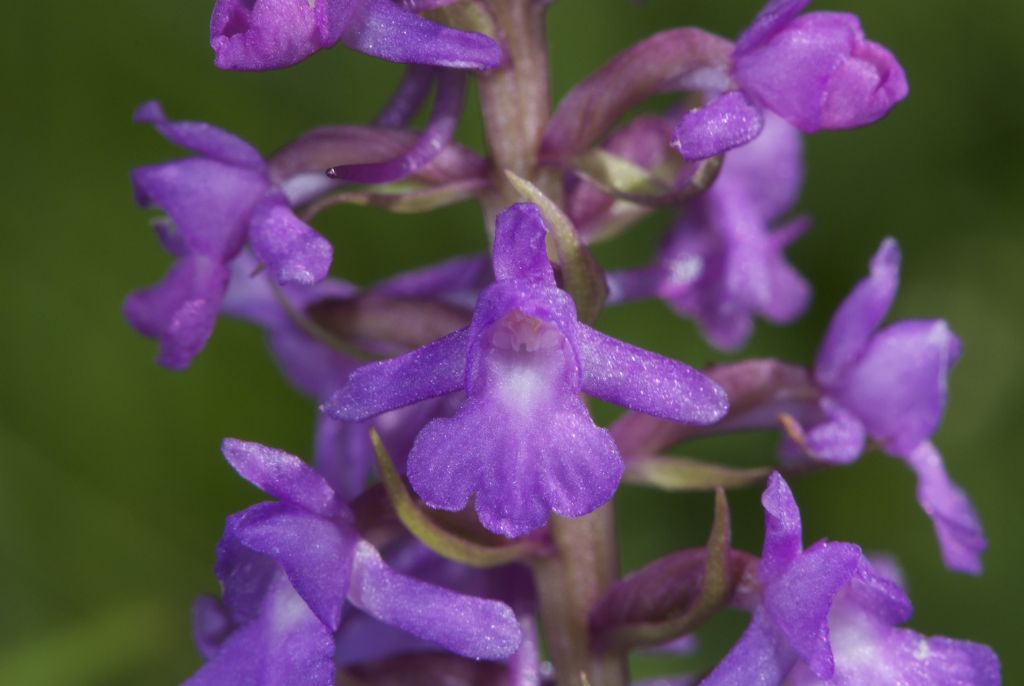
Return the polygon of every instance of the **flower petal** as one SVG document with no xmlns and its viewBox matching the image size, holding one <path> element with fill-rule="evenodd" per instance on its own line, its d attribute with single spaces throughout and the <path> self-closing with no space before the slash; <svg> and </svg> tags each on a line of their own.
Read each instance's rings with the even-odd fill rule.
<svg viewBox="0 0 1024 686">
<path fill-rule="evenodd" d="M 752 23 L 738 38 L 736 44 L 736 52 L 741 53 L 751 49 L 769 39 L 788 22 L 795 17 L 809 4 L 811 0 L 769 0 L 754 19 Z"/>
<path fill-rule="evenodd" d="M 161 344 L 157 362 L 169 368 L 179 370 L 187 368 L 195 356 L 202 350 L 213 331 L 219 308 L 228 280 L 228 269 L 217 262 L 198 255 L 178 260 L 160 283 L 129 294 L 124 301 L 123 309 L 124 315 L 131 325 L 144 336 L 158 339 Z"/>
<path fill-rule="evenodd" d="M 246 547 L 273 559 L 283 568 L 292 586 L 323 624 L 333 631 L 338 628 L 347 591 L 356 541 L 354 531 L 288 503 L 261 503 L 229 518 L 227 531 Z"/>
<path fill-rule="evenodd" d="M 762 131 L 764 120 L 761 110 L 740 91 L 729 91 L 713 100 L 705 106 L 688 112 L 677 127 L 671 144 L 688 160 L 700 160 L 716 156 L 753 140 Z"/>
<path fill-rule="evenodd" d="M 227 438 L 222 442 L 221 451 L 230 465 L 245 479 L 276 499 L 297 505 L 323 517 L 333 517 L 343 515 L 345 506 L 339 502 L 333 490 L 324 478 L 297 456 L 256 443 Z"/>
<path fill-rule="evenodd" d="M 429 398 L 436 397 L 465 388 L 465 369 L 469 336 L 469 329 L 461 329 L 424 347 L 400 356 L 360 367 L 321 409 L 337 419 L 349 421 L 357 421 Z"/>
<path fill-rule="evenodd" d="M 349 599 L 353 604 L 379 620 L 398 627 L 420 638 L 434 642 L 460 655 L 477 659 L 502 659 L 514 654 L 521 641 L 521 632 L 514 613 L 505 603 L 461 594 L 399 574 L 386 565 L 372 545 L 362 540 L 356 548 Z"/>
<path fill-rule="evenodd" d="M 837 465 L 848 464 L 859 458 L 863 451 L 866 439 L 866 433 L 863 423 L 855 416 L 841 406 L 827 399 L 822 399 L 821 406 L 824 420 L 805 430 L 796 425 L 801 434 L 797 437 L 800 448 L 814 459 Z"/>
<path fill-rule="evenodd" d="M 268 182 L 262 173 L 244 169 L 207 158 L 190 158 L 157 165 L 140 167 L 133 170 L 132 181 L 138 203 L 144 207 L 158 206 L 169 215 L 182 239 L 191 251 L 220 261 L 226 261 L 238 253 L 244 242 L 249 219 L 256 205 L 266 193 Z"/>
<path fill-rule="evenodd" d="M 799 509 L 788 485 L 778 472 L 773 472 L 769 478 L 767 487 L 761 498 L 762 505 L 765 510 L 765 537 L 759 576 L 762 583 L 769 583 L 784 573 L 799 555 L 802 549 L 802 529 Z"/>
<path fill-rule="evenodd" d="M 949 569 L 977 575 L 982 571 L 981 553 L 988 547 L 978 515 L 963 490 L 950 479 L 945 469 L 940 455 L 930 442 L 925 442 L 906 454 L 905 460 L 918 477 L 917 498 L 920 505 L 932 520 L 939 542 L 943 561 Z"/>
<path fill-rule="evenodd" d="M 250 245 L 257 258 L 267 265 L 275 280 L 281 284 L 312 285 L 326 278 L 333 256 L 333 248 L 325 238 L 297 217 L 281 196 L 274 195 L 266 198 L 255 207 L 251 216 L 249 232 Z"/>
<path fill-rule="evenodd" d="M 555 283 L 553 269 L 549 260 L 546 245 L 547 227 L 537 206 L 529 203 L 520 203 L 511 206 L 499 214 L 496 220 L 496 229 L 493 253 L 493 270 L 497 280 L 528 279 L 553 287 Z"/>
<path fill-rule="evenodd" d="M 193 634 L 200 653 L 205 659 L 210 659 L 215 655 L 230 633 L 232 628 L 230 620 L 223 606 L 219 600 L 210 596 L 204 595 L 199 597 L 193 602 L 192 611 Z"/>
<path fill-rule="evenodd" d="M 434 420 L 419 434 L 409 458 L 408 471 L 412 486 L 428 506 L 448 510 L 462 510 L 473 493 L 477 493 L 476 508 L 483 526 L 510 539 L 544 525 L 552 511 L 567 518 L 585 515 L 610 500 L 624 471 L 621 458 L 608 432 L 595 426 L 580 399 L 573 395 L 564 395 L 555 401 L 539 403 L 528 415 L 512 416 L 496 397 L 470 397 L 455 418 Z"/>
<path fill-rule="evenodd" d="M 305 686 L 333 686 L 335 670 L 333 659 L 335 645 L 331 631 L 313 614 L 282 574 L 278 574 L 268 589 L 258 618 L 233 632 L 205 666 L 185 682 L 182 686 L 224 686 L 228 684 L 263 686 L 288 686 L 301 683 Z"/>
<path fill-rule="evenodd" d="M 886 49 L 865 39 L 856 15 L 825 12 L 815 12 L 790 20 L 766 41 L 737 51 L 733 60 L 733 78 L 743 91 L 756 103 L 772 110 L 805 132 L 813 132 L 822 129 L 850 128 L 870 123 L 884 116 L 908 91 L 904 70 Z"/>
<path fill-rule="evenodd" d="M 791 564 L 782 575 L 765 585 L 763 603 L 769 614 L 789 644 L 821 679 L 830 679 L 834 671 L 834 659 L 829 641 L 828 617 L 834 600 L 839 591 L 848 584 L 857 572 L 862 556 L 860 548 L 852 544 L 821 541 L 810 547 Z"/>
<path fill-rule="evenodd" d="M 710 675 L 700 682 L 700 686 L 779 686 L 797 659 L 797 655 L 788 645 L 763 608 L 759 606 L 755 611 L 750 624 L 735 645 L 715 668 Z"/>
<path fill-rule="evenodd" d="M 944 321 L 918 321 L 900 321 L 887 327 L 873 337 L 858 361 L 846 375 L 841 386 L 830 393 L 863 422 L 869 434 L 883 445 L 889 453 L 904 454 L 929 438 L 939 425 L 945 406 L 947 391 L 947 374 L 960 353 L 960 343 Z"/>
<path fill-rule="evenodd" d="M 259 171 L 263 171 L 264 163 L 259 151 L 245 141 L 233 134 L 205 122 L 168 120 L 160 104 L 154 100 L 141 105 L 134 113 L 133 120 L 138 123 L 151 124 L 169 142 L 198 154 L 224 163 Z"/>
<path fill-rule="evenodd" d="M 636 411 L 679 422 L 695 424 L 711 424 L 722 418 L 728 410 L 728 399 L 724 391 L 706 376 L 682 363 L 636 347 L 605 335 L 585 325 L 579 325 L 578 332 L 583 376 L 582 390 L 591 395 Z"/>
<path fill-rule="evenodd" d="M 713 189 L 724 180 L 730 179 L 745 189 L 749 202 L 753 205 L 758 216 L 762 217 L 766 223 L 779 217 L 790 209 L 797 202 L 804 178 L 803 151 L 803 137 L 798 129 L 770 111 L 765 111 L 764 116 L 764 128 L 754 140 L 733 150 L 726 157 Z"/>
<path fill-rule="evenodd" d="M 899 285 L 900 257 L 899 247 L 894 239 L 886 237 L 871 260 L 869 276 L 859 282 L 838 308 L 832 319 L 818 352 L 814 370 L 817 381 L 826 387 L 834 385 L 862 353 L 872 335 L 890 309 Z"/>
<path fill-rule="evenodd" d="M 402 9 L 390 0 L 333 0 L 328 11 L 335 15 L 333 30 L 338 30 L 341 42 L 350 48 L 387 61 L 409 64 L 421 64 L 458 69 L 486 70 L 499 66 L 504 57 L 501 47 L 492 39 L 480 33 L 456 30 L 427 20 L 411 12 Z"/>
</svg>

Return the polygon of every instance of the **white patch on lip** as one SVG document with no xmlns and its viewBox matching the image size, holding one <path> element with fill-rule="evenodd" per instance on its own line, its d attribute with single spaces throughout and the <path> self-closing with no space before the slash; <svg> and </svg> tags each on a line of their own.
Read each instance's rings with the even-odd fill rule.
<svg viewBox="0 0 1024 686">
<path fill-rule="evenodd" d="M 295 591 L 287 581 L 279 580 L 277 584 L 285 587 L 272 590 L 275 595 L 272 606 L 271 623 L 274 632 L 279 635 L 288 633 L 306 618 L 311 613 L 305 601 Z"/>
<path fill-rule="evenodd" d="M 545 389 L 547 385 L 538 370 L 526 364 L 510 365 L 505 371 L 505 375 L 499 385 L 499 393 L 502 401 L 506 406 L 521 411 L 527 411 L 536 404 L 533 402 Z"/>
</svg>

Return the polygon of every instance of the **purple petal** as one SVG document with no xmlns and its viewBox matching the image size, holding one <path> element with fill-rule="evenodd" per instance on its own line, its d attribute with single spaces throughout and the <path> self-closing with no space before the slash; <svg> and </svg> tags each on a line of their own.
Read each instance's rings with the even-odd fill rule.
<svg viewBox="0 0 1024 686">
<path fill-rule="evenodd" d="M 254 209 L 267 191 L 268 181 L 262 173 L 203 158 L 191 158 L 158 165 L 140 167 L 133 170 L 132 181 L 138 203 L 144 207 L 161 207 L 170 217 L 185 243 L 191 251 L 220 261 L 226 261 L 238 253 L 245 239 L 247 224 Z"/>
<path fill-rule="evenodd" d="M 877 566 L 866 558 L 862 558 L 857 574 L 844 592 L 846 596 L 843 602 L 853 603 L 862 611 L 878 619 L 887 625 L 892 626 L 908 621 L 912 614 L 912 605 L 906 594 L 898 583 L 890 577 L 880 575 Z"/>
<path fill-rule="evenodd" d="M 425 100 L 436 78 L 436 73 L 434 69 L 414 65 L 407 68 L 400 83 L 389 102 L 376 118 L 374 122 L 375 126 L 402 128 L 408 125 Z"/>
<path fill-rule="evenodd" d="M 195 600 L 192 607 L 192 615 L 193 633 L 195 641 L 201 655 L 208 660 L 215 655 L 231 631 L 232 627 L 231 622 L 221 602 L 214 597 L 203 595 Z"/>
<path fill-rule="evenodd" d="M 378 58 L 398 63 L 431 65 L 459 69 L 487 70 L 498 66 L 504 58 L 502 49 L 494 40 L 482 34 L 457 30 L 432 22 L 400 8 L 390 0 L 333 0 L 328 11 L 334 16 L 334 29 L 339 31 L 340 41 L 348 47 Z"/>
<path fill-rule="evenodd" d="M 345 506 L 339 502 L 333 490 L 321 475 L 296 456 L 257 443 L 228 438 L 222 442 L 221 450 L 230 465 L 245 479 L 276 499 L 291 503 L 323 517 L 343 516 Z"/>
<path fill-rule="evenodd" d="M 687 112 L 677 127 L 671 144 L 688 160 L 698 160 L 710 158 L 749 142 L 759 135 L 764 125 L 764 120 L 760 109 L 739 91 L 730 91 L 716 98 L 703 107 Z"/>
<path fill-rule="evenodd" d="M 276 561 L 284 570 L 292 586 L 323 624 L 334 630 L 338 628 L 347 591 L 355 546 L 357 540 L 353 531 L 344 529 L 339 524 L 310 513 L 288 503 L 261 503 L 229 518 L 228 530 L 241 544 Z"/>
<path fill-rule="evenodd" d="M 767 222 L 781 216 L 795 204 L 803 184 L 804 176 L 803 153 L 803 137 L 798 130 L 780 117 L 769 111 L 764 113 L 764 127 L 759 135 L 750 142 L 731 151 L 726 157 L 715 185 L 720 184 L 724 180 L 736 183 L 744 189 L 757 214 Z"/>
<path fill-rule="evenodd" d="M 483 526 L 510 539 L 544 525 L 553 511 L 561 516 L 576 517 L 589 513 L 612 498 L 620 479 L 624 464 L 608 432 L 595 426 L 581 401 L 576 396 L 561 394 L 540 399 L 535 396 L 545 392 L 536 386 L 547 381 L 540 375 L 532 380 L 523 377 L 513 378 L 493 396 L 470 397 L 455 418 L 433 420 L 418 436 L 409 457 L 408 474 L 413 488 L 429 507 L 454 511 L 464 509 L 471 495 L 477 492 L 476 509 Z"/>
<path fill-rule="evenodd" d="M 580 325 L 578 334 L 583 375 L 582 390 L 591 395 L 636 411 L 674 421 L 693 424 L 711 424 L 722 418 L 728 410 L 728 399 L 724 391 L 707 377 L 689 366 L 609 337 L 585 325 Z"/>
<path fill-rule="evenodd" d="M 359 368 L 321 409 L 337 419 L 349 421 L 357 421 L 429 398 L 436 397 L 462 389 L 465 385 L 465 371 L 469 333 L 468 329 L 461 329 L 422 348 L 388 360 L 372 363 Z"/>
<path fill-rule="evenodd" d="M 736 44 L 736 52 L 741 54 L 755 47 L 769 39 L 802 11 L 809 4 L 811 0 L 769 0 L 756 17 L 750 26 L 738 38 Z"/>
<path fill-rule="evenodd" d="M 755 611 L 751 622 L 737 643 L 708 676 L 698 686 L 779 686 L 797 659 L 796 653 L 788 647 L 784 638 L 769 617 L 764 608 L 759 606 Z"/>
<path fill-rule="evenodd" d="M 827 683 L 846 684 L 898 684 L 902 686 L 999 686 L 1000 670 L 998 658 L 987 646 L 940 637 L 927 637 L 908 629 L 893 628 L 884 617 L 878 617 L 849 601 L 837 601 L 829 620 L 831 639 L 836 661 L 834 678 Z M 787 686 L 819 686 L 823 683 L 807 666 L 799 664 L 787 679 Z"/>
<path fill-rule="evenodd" d="M 222 69 L 247 70 L 264 70 L 289 66 L 302 60 L 328 45 L 327 18 L 331 10 L 327 1 L 310 3 L 306 0 L 217 0 L 213 10 L 210 28 L 210 44 L 215 53 L 215 65 Z"/>
<path fill-rule="evenodd" d="M 187 368 L 195 356 L 204 347 L 214 328 L 221 300 L 227 286 L 228 270 L 218 262 L 198 256 L 178 260 L 160 283 L 132 293 L 125 299 L 123 307 L 124 315 L 131 325 L 144 336 L 159 339 L 160 350 L 157 360 L 161 365 L 178 370 Z"/>
<path fill-rule="evenodd" d="M 232 633 L 208 663 L 185 682 L 182 686 L 224 686 L 228 684 L 270 686 L 289 686 L 300 683 L 306 686 L 333 686 L 335 670 L 333 659 L 335 646 L 331 631 L 321 623 L 282 575 L 278 575 L 267 591 L 259 617 Z"/>
<path fill-rule="evenodd" d="M 259 151 L 242 139 L 222 129 L 204 122 L 184 121 L 169 121 L 157 101 L 149 101 L 140 106 L 132 116 L 135 122 L 151 124 L 169 142 L 196 153 L 203 157 L 208 157 L 226 164 L 249 168 L 260 173 L 264 170 L 264 163 Z"/>
<path fill-rule="evenodd" d="M 759 578 L 765 585 L 779 577 L 791 566 L 802 550 L 802 529 L 799 509 L 788 485 L 778 472 L 773 472 L 769 478 L 767 487 L 760 499 L 765 510 L 765 541 L 759 571 Z"/>
<path fill-rule="evenodd" d="M 284 197 L 272 196 L 263 200 L 254 210 L 251 218 L 249 235 L 251 248 L 258 259 L 267 265 L 275 280 L 281 284 L 312 285 L 326 278 L 333 256 L 333 248 L 326 239 L 297 217 L 284 201 Z"/>
<path fill-rule="evenodd" d="M 889 453 L 904 454 L 931 436 L 939 424 L 946 402 L 948 371 L 959 355 L 959 341 L 943 321 L 912 321 L 898 322 L 887 327 L 873 337 L 856 364 L 848 371 L 841 385 L 830 393 L 863 422 L 869 434 L 883 445 Z"/>
<path fill-rule="evenodd" d="M 426 166 L 448 146 L 456 129 L 463 105 L 465 94 L 466 76 L 459 72 L 445 70 L 438 76 L 438 88 L 429 122 L 414 144 L 399 157 L 381 162 L 335 166 L 327 171 L 327 175 L 333 178 L 356 183 L 371 184 L 394 182 L 405 178 Z"/>
<path fill-rule="evenodd" d="M 763 603 L 769 614 L 790 645 L 815 674 L 824 679 L 831 678 L 834 670 L 834 661 L 829 639 L 828 617 L 833 601 L 840 590 L 848 584 L 858 569 L 862 556 L 860 548 L 856 545 L 821 541 L 797 557 L 782 575 L 765 585 Z"/>
<path fill-rule="evenodd" d="M 801 16 L 789 22 L 766 41 L 737 52 L 733 61 L 733 77 L 747 95 L 757 103 L 772 110 L 807 133 L 823 129 L 849 128 L 870 123 L 884 116 L 908 91 L 905 75 L 900 65 L 884 47 L 866 40 L 856 15 L 818 12 Z"/>
<path fill-rule="evenodd" d="M 458 654 L 477 659 L 502 659 L 514 654 L 521 641 L 521 632 L 513 611 L 504 603 L 464 595 L 399 574 L 387 566 L 374 547 L 364 541 L 358 544 L 348 597 L 353 604 L 379 620 L 398 627 L 420 638 L 434 642 Z"/>
<path fill-rule="evenodd" d="M 372 448 L 369 444 L 369 424 L 365 422 L 354 423 L 337 421 L 326 415 L 319 414 L 316 421 L 313 455 L 317 471 L 323 475 L 333 490 L 349 502 L 364 491 L 371 471 L 372 459 Z"/>
<path fill-rule="evenodd" d="M 826 398 L 821 403 L 824 420 L 803 431 L 799 438 L 800 447 L 817 460 L 837 465 L 848 464 L 859 458 L 863 451 L 866 439 L 865 427 L 859 419 L 841 406 Z"/>
<path fill-rule="evenodd" d="M 342 385 L 359 363 L 339 353 L 322 343 L 311 338 L 306 334 L 293 328 L 287 328 L 279 330 L 271 330 L 268 343 L 274 358 L 283 375 L 292 386 L 317 401 L 322 401 Z"/>
<path fill-rule="evenodd" d="M 930 442 L 924 442 L 906 455 L 904 459 L 917 475 L 917 499 L 922 508 L 932 520 L 939 542 L 943 561 L 949 569 L 977 575 L 982 571 L 981 556 L 987 545 L 977 513 L 962 489 L 949 478 L 938 452 Z"/>
<path fill-rule="evenodd" d="M 493 253 L 493 270 L 497 280 L 527 279 L 537 281 L 545 285 L 555 286 L 553 269 L 549 260 L 546 245 L 546 235 L 548 230 L 537 206 L 529 203 L 519 203 L 508 208 L 499 214 L 496 220 L 496 229 Z"/>
<path fill-rule="evenodd" d="M 818 352 L 814 369 L 816 380 L 827 388 L 835 384 L 862 353 L 872 335 L 890 309 L 898 288 L 901 255 L 898 244 L 891 238 L 885 238 L 872 259 L 869 276 L 859 282 L 839 307 L 833 317 Z"/>
</svg>

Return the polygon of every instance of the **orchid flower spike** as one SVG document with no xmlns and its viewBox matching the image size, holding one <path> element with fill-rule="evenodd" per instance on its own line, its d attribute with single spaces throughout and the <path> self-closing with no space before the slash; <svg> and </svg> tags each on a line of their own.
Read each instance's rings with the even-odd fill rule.
<svg viewBox="0 0 1024 686">
<path fill-rule="evenodd" d="M 544 525 L 551 512 L 568 517 L 580 517 L 607 502 L 616 490 L 623 468 L 621 456 L 607 431 L 594 425 L 579 395 L 581 391 L 640 412 L 683 423 L 706 424 L 716 422 L 727 411 L 727 397 L 717 385 L 691 367 L 606 336 L 579 322 L 570 296 L 557 287 L 545 247 L 547 229 L 536 206 L 519 203 L 498 216 L 493 258 L 496 282 L 481 294 L 470 326 L 411 353 L 359 368 L 322 409 L 341 420 L 357 421 L 429 398 L 464 390 L 467 398 L 454 417 L 434 419 L 417 436 L 407 463 L 411 485 L 429 507 L 454 511 L 463 509 L 474 494 L 477 512 L 484 527 L 510 538 Z"/>
</svg>

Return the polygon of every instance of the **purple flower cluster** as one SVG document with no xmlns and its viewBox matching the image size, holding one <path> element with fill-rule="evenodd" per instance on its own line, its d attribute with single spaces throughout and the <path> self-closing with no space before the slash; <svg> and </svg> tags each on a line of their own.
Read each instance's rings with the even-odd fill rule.
<svg viewBox="0 0 1024 686">
<path fill-rule="evenodd" d="M 123 311 L 134 329 L 159 342 L 159 364 L 183 370 L 206 345 L 221 313 L 259 327 L 283 376 L 318 406 L 311 461 L 255 443 L 227 439 L 221 449 L 231 468 L 271 498 L 229 517 L 215 557 L 221 597 L 200 597 L 193 610 L 195 638 L 205 662 L 185 683 L 190 686 L 385 685 L 627 686 L 627 657 L 633 649 L 700 650 L 700 626 L 729 605 L 751 612 L 752 622 L 711 672 L 670 677 L 656 683 L 738 686 L 998 685 L 1001 668 L 990 648 L 967 641 L 925 636 L 905 627 L 912 609 L 891 565 L 877 563 L 854 544 L 822 541 L 803 549 L 800 514 L 786 481 L 769 467 L 743 470 L 660 454 L 683 441 L 755 428 L 785 430 L 778 465 L 788 473 L 851 464 L 871 444 L 906 463 L 918 478 L 917 500 L 933 522 L 947 568 L 977 575 L 986 544 L 978 517 L 931 442 L 945 408 L 947 374 L 961 352 L 959 341 L 942 320 L 901 321 L 881 327 L 898 290 L 900 254 L 895 240 L 885 239 L 865 277 L 839 307 L 809 369 L 773 360 L 747 360 L 703 370 L 602 333 L 594 324 L 601 307 L 654 297 L 693 322 L 714 347 L 737 352 L 751 337 L 756 318 L 784 326 L 805 312 L 812 289 L 784 254 L 810 223 L 793 213 L 803 181 L 802 133 L 859 126 L 879 120 L 908 93 L 904 72 L 889 50 L 866 39 L 855 15 L 803 11 L 810 0 L 770 0 L 735 43 L 695 28 L 671 28 L 634 44 L 570 90 L 551 113 L 542 0 L 216 0 L 209 36 L 218 68 L 256 71 L 288 67 L 337 44 L 408 67 L 392 99 L 370 125 L 333 125 L 306 132 L 267 159 L 242 139 L 206 123 L 168 120 L 157 103 L 145 103 L 134 116 L 194 156 L 136 169 L 131 178 L 139 205 L 163 211 L 152 224 L 174 262 L 164 281 L 127 296 Z M 311 225 L 324 208 L 347 203 L 405 214 L 471 200 L 480 202 L 491 251 L 424 266 L 361 288 L 329 275 L 334 247 Z M 673 553 L 619 578 L 612 499 L 622 481 L 667 491 L 715 490 L 716 518 L 706 546 Z M 647 215 L 667 208 L 677 214 L 648 265 L 605 273 L 589 248 L 625 234 Z M 761 557 L 732 549 L 726 490 L 765 480 L 765 541 Z M 470 79 L 476 79 L 488 144 L 482 155 L 453 141 Z M 681 90 L 693 98 L 661 112 L 630 115 L 651 96 Z M 626 409 L 609 430 L 594 422 L 590 397 Z M 411 127 L 433 88 L 437 91 L 422 130 Z"/>
</svg>

